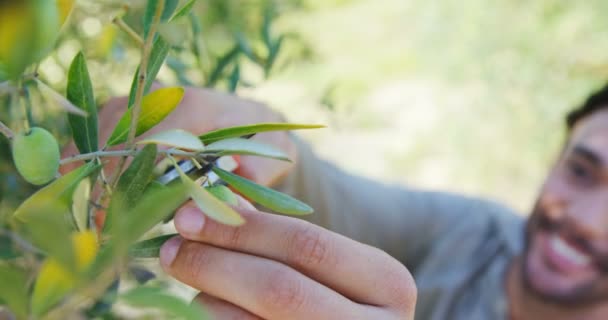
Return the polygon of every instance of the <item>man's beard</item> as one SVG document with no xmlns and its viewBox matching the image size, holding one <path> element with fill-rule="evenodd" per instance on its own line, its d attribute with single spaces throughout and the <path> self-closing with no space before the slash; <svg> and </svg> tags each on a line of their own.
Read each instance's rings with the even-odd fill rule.
<svg viewBox="0 0 608 320">
<path fill-rule="evenodd" d="M 592 305 L 600 303 L 605 303 L 608 299 L 608 262 L 608 256 L 598 253 L 587 239 L 579 235 L 575 228 L 563 220 L 557 221 L 551 220 L 541 207 L 537 204 L 526 226 L 525 239 L 522 266 L 522 277 L 524 289 L 534 297 L 546 303 L 555 304 L 571 307 L 579 307 Z M 529 271 L 528 263 L 529 263 L 530 248 L 532 244 L 534 234 L 539 232 L 556 233 L 567 236 L 571 241 L 576 243 L 581 248 L 595 261 L 600 271 L 600 275 L 595 280 L 582 283 L 566 294 L 559 294 L 542 291 L 534 286 Z"/>
</svg>

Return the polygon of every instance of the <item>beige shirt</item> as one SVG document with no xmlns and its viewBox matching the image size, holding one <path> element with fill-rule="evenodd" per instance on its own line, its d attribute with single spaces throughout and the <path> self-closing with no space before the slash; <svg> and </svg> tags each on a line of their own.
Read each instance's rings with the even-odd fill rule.
<svg viewBox="0 0 608 320">
<path fill-rule="evenodd" d="M 416 190 L 403 187 L 384 185 L 378 182 L 345 173 L 334 166 L 317 158 L 306 144 L 299 142 L 299 157 L 297 166 L 281 187 L 282 191 L 289 193 L 309 204 L 316 210 L 310 218 L 311 221 L 356 240 L 384 250 L 403 263 L 413 273 L 418 289 L 418 303 L 416 309 L 416 320 L 430 319 L 434 320 L 455 319 L 471 320 L 480 319 L 506 319 L 505 275 L 512 258 L 522 251 L 523 239 L 523 218 L 505 207 L 489 201 L 445 193 Z"/>
</svg>

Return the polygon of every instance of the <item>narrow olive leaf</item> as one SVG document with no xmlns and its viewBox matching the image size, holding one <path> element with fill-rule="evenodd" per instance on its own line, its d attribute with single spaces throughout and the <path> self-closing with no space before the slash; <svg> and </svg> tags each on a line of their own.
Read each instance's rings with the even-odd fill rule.
<svg viewBox="0 0 608 320">
<path fill-rule="evenodd" d="M 88 225 L 89 219 L 88 220 L 89 205 L 91 186 L 90 179 L 86 178 L 79 183 L 74 192 L 73 196 L 72 209 L 72 213 L 77 227 L 79 231 L 84 231 L 88 229 Z"/>
<path fill-rule="evenodd" d="M 156 274 L 146 268 L 138 266 L 130 266 L 128 270 L 129 272 L 137 282 L 138 284 L 143 285 L 156 278 Z"/>
<path fill-rule="evenodd" d="M 228 172 L 214 166 L 213 171 L 223 180 L 245 196 L 262 205 L 270 209 L 279 213 L 294 215 L 305 215 L 313 212 L 312 208 L 304 203 L 278 191 L 259 185 L 251 181 L 232 173 Z"/>
<path fill-rule="evenodd" d="M 218 59 L 214 69 L 212 71 L 207 81 L 207 87 L 211 87 L 215 86 L 218 81 L 222 76 L 226 67 L 235 59 L 237 58 L 240 52 L 239 46 L 237 45 L 222 56 Z"/>
<path fill-rule="evenodd" d="M 196 1 L 197 0 L 189 0 L 189 1 L 176 11 L 176 13 L 169 19 L 169 23 L 175 20 L 188 15 L 191 11 Z"/>
<path fill-rule="evenodd" d="M 201 151 L 205 149 L 203 144 L 198 137 L 189 132 L 179 129 L 173 129 L 154 134 L 139 141 L 138 144 L 155 144 L 173 147 L 173 148 L 196 151 Z"/>
<path fill-rule="evenodd" d="M 130 165 L 120 177 L 108 208 L 106 222 L 104 225 L 104 232 L 110 230 L 114 214 L 120 214 L 119 207 L 127 211 L 135 206 L 144 193 L 149 183 L 152 179 L 155 162 L 157 155 L 157 147 L 154 145 L 147 145 L 139 152 Z"/>
<path fill-rule="evenodd" d="M 238 199 L 236 195 L 227 187 L 223 185 L 215 185 L 217 186 L 206 187 L 205 189 L 214 196 L 218 199 L 226 203 L 234 206 L 238 205 Z"/>
<path fill-rule="evenodd" d="M 240 79 L 240 67 L 238 63 L 234 65 L 234 67 L 229 79 L 228 88 L 229 92 L 233 93 L 236 92 Z"/>
<path fill-rule="evenodd" d="M 220 223 L 235 226 L 242 225 L 245 221 L 236 211 L 222 201 L 218 199 L 203 187 L 197 184 L 188 177 L 180 173 L 183 183 L 187 186 L 190 197 L 204 214 L 210 218 Z"/>
<path fill-rule="evenodd" d="M 182 184 L 178 184 L 169 187 L 148 192 L 139 200 L 136 206 L 129 210 L 129 214 L 115 214 L 114 220 L 119 223 L 115 223 L 110 233 L 113 239 L 117 243 L 120 248 L 115 248 L 121 251 L 127 252 L 128 246 L 138 240 L 142 235 L 164 219 L 167 216 L 171 214 L 185 202 L 188 198 L 188 188 Z"/>
<path fill-rule="evenodd" d="M 265 72 L 266 76 L 268 76 L 274 65 L 278 56 L 280 49 L 285 38 L 286 37 L 282 36 L 280 38 L 273 43 L 270 49 L 269 54 L 266 61 L 265 68 Z"/>
<path fill-rule="evenodd" d="M 245 36 L 242 32 L 239 32 L 235 34 L 235 38 L 242 52 L 253 62 L 257 62 L 257 58 L 254 53 L 254 52 L 250 45 Z"/>
<path fill-rule="evenodd" d="M 76 261 L 71 245 L 70 235 L 75 228 L 71 220 L 69 209 L 57 199 L 50 199 L 41 203 L 34 214 L 32 214 L 27 224 L 21 226 L 22 230 L 20 233 L 32 244 L 43 251 L 47 256 L 52 257 L 60 264 L 69 270 L 75 270 Z"/>
<path fill-rule="evenodd" d="M 213 153 L 221 156 L 238 154 L 243 155 L 252 155 L 281 160 L 290 161 L 289 157 L 283 152 L 271 146 L 254 140 L 239 138 L 228 138 L 230 139 L 221 140 L 210 144 L 205 148 L 205 152 Z"/>
<path fill-rule="evenodd" d="M 168 234 L 145 240 L 136 243 L 132 245 L 129 249 L 129 256 L 136 258 L 155 258 L 159 257 L 160 248 L 165 242 L 179 234 Z"/>
<path fill-rule="evenodd" d="M 144 94 L 147 94 L 151 86 L 156 79 L 158 73 L 168 55 L 171 46 L 159 35 L 154 41 L 153 46 L 150 53 L 150 57 L 144 82 Z M 130 108 L 134 105 L 138 82 L 139 67 L 138 66 L 133 78 L 129 96 L 128 107 Z"/>
<path fill-rule="evenodd" d="M 168 294 L 161 288 L 151 287 L 137 287 L 121 295 L 119 299 L 129 305 L 136 307 L 153 309 L 162 311 L 166 316 L 187 320 L 205 320 L 210 319 L 210 316 L 204 311 L 200 305 L 195 303 L 191 304 L 176 297 Z"/>
<path fill-rule="evenodd" d="M 143 98 L 141 111 L 137 125 L 136 132 L 136 136 L 141 135 L 158 124 L 174 110 L 178 106 L 182 99 L 184 94 L 184 89 L 180 87 L 170 87 L 157 90 L 147 95 Z M 107 143 L 110 147 L 125 142 L 127 138 L 131 120 L 131 111 L 129 108 L 118 122 Z"/>
<path fill-rule="evenodd" d="M 28 293 L 28 276 L 26 272 L 14 266 L 0 263 L 0 283 L 2 284 L 2 288 L 0 291 L 0 300 L 3 300 L 5 305 L 16 315 L 18 319 L 27 319 L 28 311 L 29 294 Z"/>
<path fill-rule="evenodd" d="M 43 188 L 39 190 L 23 202 L 12 215 L 19 222 L 27 223 L 30 215 L 34 214 L 47 202 L 55 202 L 57 201 L 69 211 L 72 201 L 72 197 L 76 188 L 82 179 L 89 176 L 92 176 L 98 173 L 101 165 L 91 162 L 82 166 L 59 178 Z"/>
<path fill-rule="evenodd" d="M 76 106 L 66 98 L 53 89 L 37 78 L 35 78 L 36 83 L 40 93 L 44 96 L 46 100 L 58 106 L 65 111 L 76 115 L 85 117 L 89 114 L 82 109 L 81 109 Z"/>
<path fill-rule="evenodd" d="M 271 131 L 285 131 L 289 130 L 312 129 L 325 128 L 325 125 L 307 124 L 272 123 L 260 123 L 258 124 L 248 125 L 225 128 L 211 131 L 200 136 L 199 137 L 204 144 L 208 145 L 219 140 L 231 138 L 236 138 L 252 134 Z"/>
<path fill-rule="evenodd" d="M 68 74 L 67 97 L 70 102 L 88 114 L 87 118 L 71 114 L 68 115 L 69 122 L 72 129 L 72 135 L 76 145 L 81 153 L 88 153 L 98 151 L 98 129 L 97 108 L 95 102 L 92 85 L 83 52 L 79 52 L 72 61 Z"/>
</svg>

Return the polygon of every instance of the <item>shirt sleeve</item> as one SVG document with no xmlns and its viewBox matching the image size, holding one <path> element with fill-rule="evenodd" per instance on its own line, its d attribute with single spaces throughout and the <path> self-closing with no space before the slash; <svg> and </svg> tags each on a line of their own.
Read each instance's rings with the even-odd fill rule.
<svg viewBox="0 0 608 320">
<path fill-rule="evenodd" d="M 295 137 L 298 148 L 298 158 L 295 168 L 286 178 L 280 187 L 281 191 L 288 193 L 312 206 L 316 210 L 307 220 L 361 242 L 380 248 L 399 260 L 412 270 L 420 264 L 433 246 L 441 242 L 442 236 L 448 233 L 451 227 L 468 219 L 474 219 L 474 215 L 466 215 L 470 212 L 478 212 L 479 200 L 452 194 L 411 189 L 406 187 L 390 186 L 368 179 L 346 173 L 333 165 L 316 157 L 309 146 Z"/>
</svg>

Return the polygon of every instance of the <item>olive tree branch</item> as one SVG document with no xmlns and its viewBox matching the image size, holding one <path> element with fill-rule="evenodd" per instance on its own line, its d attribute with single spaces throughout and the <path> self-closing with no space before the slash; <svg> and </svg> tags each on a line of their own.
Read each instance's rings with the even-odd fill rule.
<svg viewBox="0 0 608 320">
<path fill-rule="evenodd" d="M 60 161 L 60 164 L 63 165 L 74 162 L 81 161 L 90 160 L 98 158 L 111 157 L 120 157 L 135 156 L 141 151 L 134 149 L 129 150 L 103 151 L 92 152 L 90 153 L 81 154 L 65 158 Z M 201 154 L 201 152 L 190 152 L 174 149 L 167 150 L 159 150 L 158 153 L 163 155 L 170 156 L 195 157 Z"/>
<path fill-rule="evenodd" d="M 162 14 L 165 4 L 165 0 L 160 0 L 157 4 L 156 11 L 147 36 L 142 49 L 142 56 L 137 79 L 137 87 L 134 102 L 134 104 L 131 109 L 131 121 L 126 143 L 126 149 L 132 149 L 134 140 L 136 135 L 137 123 L 138 123 L 141 111 L 141 104 L 144 93 L 144 90 L 149 60 L 154 38 L 159 24 L 160 24 Z M 126 157 L 122 157 L 120 160 L 116 171 L 111 179 L 112 189 L 116 187 L 119 179 L 118 178 L 123 170 L 126 163 Z"/>
<path fill-rule="evenodd" d="M 116 18 L 113 18 L 112 22 L 122 30 L 129 36 L 137 43 L 139 47 L 143 47 L 144 45 L 144 41 L 130 26 L 125 23 L 123 19 L 119 17 L 114 17 Z"/>
</svg>

